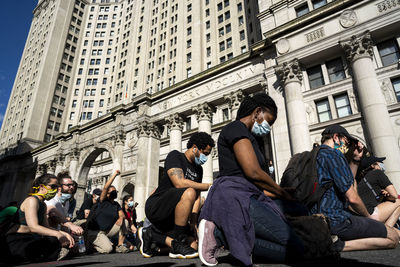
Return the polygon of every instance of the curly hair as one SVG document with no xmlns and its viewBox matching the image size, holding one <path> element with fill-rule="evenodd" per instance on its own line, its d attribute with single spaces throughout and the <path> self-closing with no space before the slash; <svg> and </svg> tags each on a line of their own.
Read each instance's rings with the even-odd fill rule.
<svg viewBox="0 0 400 267">
<path fill-rule="evenodd" d="M 210 147 L 214 147 L 215 146 L 215 142 L 214 141 L 210 135 L 204 132 L 196 132 L 198 133 L 194 133 L 190 138 L 187 144 L 187 149 L 191 148 L 194 145 L 196 145 L 199 150 L 205 149 L 209 144 Z"/>
</svg>

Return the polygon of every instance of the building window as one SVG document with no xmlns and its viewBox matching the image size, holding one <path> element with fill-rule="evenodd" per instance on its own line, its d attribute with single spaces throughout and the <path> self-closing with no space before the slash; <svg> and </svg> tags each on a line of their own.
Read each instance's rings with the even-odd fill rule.
<svg viewBox="0 0 400 267">
<path fill-rule="evenodd" d="M 343 65 L 341 58 L 337 58 L 330 61 L 326 62 L 327 72 L 328 70 L 329 79 L 331 83 L 345 79 L 345 73 Z"/>
<path fill-rule="evenodd" d="M 397 44 L 395 39 L 391 39 L 377 45 L 382 62 L 383 66 L 387 66 L 398 62 L 400 58 L 399 49 L 398 44 Z"/>
<path fill-rule="evenodd" d="M 319 121 L 322 122 L 328 121 L 332 119 L 329 103 L 327 99 L 326 99 L 316 102 L 317 111 L 318 113 Z"/>
<path fill-rule="evenodd" d="M 225 50 L 225 42 L 224 41 L 219 43 L 219 48 L 220 52 Z"/>
<path fill-rule="evenodd" d="M 339 95 L 334 97 L 335 104 L 337 111 L 337 113 L 339 118 L 351 115 L 352 113 L 349 101 L 347 94 L 342 94 L 344 95 Z"/>
<path fill-rule="evenodd" d="M 244 40 L 245 38 L 245 33 L 243 29 L 241 32 L 240 30 L 240 41 Z"/>
<path fill-rule="evenodd" d="M 73 112 L 70 113 L 70 118 L 68 119 L 73 120 L 74 119 L 75 113 Z"/>
<path fill-rule="evenodd" d="M 187 42 L 187 48 L 190 48 L 192 43 L 191 39 L 190 38 Z"/>
<path fill-rule="evenodd" d="M 218 30 L 219 32 L 219 37 L 220 37 L 224 35 L 224 28 L 223 27 Z"/>
<path fill-rule="evenodd" d="M 191 53 L 188 53 L 187 56 L 187 62 L 191 62 L 192 58 L 192 57 Z"/>
<path fill-rule="evenodd" d="M 326 0 L 313 0 L 312 2 L 314 10 L 315 9 L 316 9 L 325 5 L 327 2 Z"/>
<path fill-rule="evenodd" d="M 218 11 L 222 10 L 223 7 L 222 2 L 218 4 L 217 7 Z"/>
<path fill-rule="evenodd" d="M 227 44 L 227 48 L 233 47 L 232 46 L 232 38 L 228 38 L 226 42 Z"/>
<path fill-rule="evenodd" d="M 392 84 L 396 95 L 397 101 L 398 102 L 400 102 L 400 78 L 395 78 L 397 79 L 392 79 Z"/>
<path fill-rule="evenodd" d="M 227 24 L 225 27 L 226 32 L 227 34 L 231 32 L 231 24 Z"/>
<path fill-rule="evenodd" d="M 238 12 L 242 11 L 243 8 L 242 3 L 239 3 L 237 6 Z"/>
<path fill-rule="evenodd" d="M 192 76 L 192 72 L 191 68 L 188 68 L 187 71 L 187 78 L 191 77 Z"/>
<path fill-rule="evenodd" d="M 238 19 L 239 25 L 242 25 L 244 23 L 244 19 L 243 16 L 240 16 Z"/>
<path fill-rule="evenodd" d="M 206 29 L 209 29 L 210 27 L 210 21 L 206 21 Z"/>
<path fill-rule="evenodd" d="M 321 67 L 322 66 L 318 65 L 317 66 L 307 69 L 307 72 L 309 80 L 310 88 L 313 89 L 317 88 L 324 85 L 325 83 L 324 81 L 322 72 Z"/>
<path fill-rule="evenodd" d="M 230 119 L 229 116 L 229 112 L 228 108 L 226 108 L 222 110 L 223 117 L 223 121 L 226 121 Z"/>
<path fill-rule="evenodd" d="M 308 13 L 309 11 L 309 9 L 307 3 L 306 3 L 302 5 L 296 8 L 295 9 L 297 18 L 298 17 L 299 17 Z"/>
<path fill-rule="evenodd" d="M 187 30 L 187 35 L 191 35 L 192 31 L 192 29 L 190 26 Z"/>
<path fill-rule="evenodd" d="M 222 23 L 223 21 L 223 15 L 219 15 L 221 16 L 218 16 L 218 23 Z"/>
<path fill-rule="evenodd" d="M 207 57 L 211 56 L 211 47 L 207 47 L 206 51 Z"/>
</svg>

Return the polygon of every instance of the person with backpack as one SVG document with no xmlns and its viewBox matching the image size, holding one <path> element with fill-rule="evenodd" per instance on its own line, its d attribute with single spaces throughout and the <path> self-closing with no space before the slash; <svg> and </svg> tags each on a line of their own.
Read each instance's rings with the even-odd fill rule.
<svg viewBox="0 0 400 267">
<path fill-rule="evenodd" d="M 395 188 L 389 179 L 384 173 L 385 169 L 383 161 L 387 158 L 381 157 L 369 156 L 371 157 L 366 157 L 361 160 L 360 167 L 361 171 L 359 177 L 357 177 L 358 183 L 357 190 L 367 209 L 373 218 L 389 226 L 393 227 L 398 221 L 400 214 L 400 201 L 397 192 Z M 400 234 L 400 230 L 394 228 L 398 234 Z"/>
<path fill-rule="evenodd" d="M 87 236 L 89 241 L 99 253 L 109 254 L 113 249 L 113 244 L 110 239 L 116 236 L 118 237 L 118 243 L 115 249 L 116 252 L 121 253 L 126 253 L 131 251 L 128 248 L 124 246 L 125 236 L 128 233 L 124 221 L 125 217 L 120 204 L 116 201 L 118 192 L 112 184 L 115 178 L 121 173 L 117 169 L 106 182 L 100 196 L 99 203 L 95 204 L 92 208 L 87 219 L 87 227 L 88 231 Z"/>
<path fill-rule="evenodd" d="M 342 242 L 338 250 L 348 251 L 357 250 L 382 249 L 392 248 L 396 247 L 399 241 L 399 237 L 393 228 L 371 218 L 371 216 L 356 190 L 354 185 L 356 169 L 353 165 L 359 165 L 363 152 L 363 148 L 360 142 L 351 136 L 346 129 L 337 124 L 328 126 L 322 133 L 321 146 L 317 154 L 316 163 L 318 180 L 318 184 L 322 187 L 327 184 L 333 184 L 323 193 L 319 207 L 316 203 L 311 211 L 314 213 L 321 213 L 328 217 L 330 221 L 331 235 L 337 235 Z M 353 157 L 351 163 L 352 169 L 344 156 L 348 151 L 350 146 L 354 148 Z M 348 209 L 352 207 L 352 212 Z"/>
<path fill-rule="evenodd" d="M 239 108 L 236 120 L 223 127 L 218 139 L 218 147 L 220 175 L 213 183 L 200 214 L 199 234 L 199 257 L 206 266 L 217 265 L 216 248 L 220 245 L 219 236 L 225 236 L 226 242 L 223 247 L 229 248 L 231 254 L 247 266 L 252 264 L 252 256 L 260 258 L 264 261 L 282 262 L 299 259 L 304 252 L 303 243 L 290 226 L 278 203 L 271 198 L 291 200 L 291 196 L 273 180 L 267 172 L 267 164 L 256 139 L 253 135 L 260 137 L 268 135 L 277 117 L 277 107 L 273 99 L 265 93 L 260 93 L 251 97 L 246 95 Z"/>
<path fill-rule="evenodd" d="M 98 203 L 102 190 L 98 188 L 97 188 L 93 190 L 92 194 L 88 195 L 83 202 L 83 203 L 77 213 L 76 222 L 75 220 L 73 224 L 81 226 L 86 224 L 91 208 L 97 203 Z"/>
<path fill-rule="evenodd" d="M 34 262 L 59 260 L 67 255 L 60 248 L 72 248 L 75 244 L 73 239 L 70 234 L 50 228 L 46 214 L 46 205 L 44 201 L 52 199 L 56 195 L 58 186 L 57 177 L 51 174 L 44 174 L 34 180 L 31 191 L 30 196 L 23 201 L 20 207 L 11 218 L 7 227 L 9 229 L 1 229 L 1 233 L 7 247 L 3 249 L 1 253 L 8 252 L 8 258 L 2 258 L 2 260 L 9 260 L 9 263 Z"/>
</svg>

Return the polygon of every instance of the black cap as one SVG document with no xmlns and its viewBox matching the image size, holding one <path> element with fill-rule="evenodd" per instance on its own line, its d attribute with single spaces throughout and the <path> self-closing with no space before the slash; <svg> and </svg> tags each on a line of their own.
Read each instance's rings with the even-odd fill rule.
<svg viewBox="0 0 400 267">
<path fill-rule="evenodd" d="M 377 162 L 381 162 L 381 163 L 387 158 L 385 157 L 381 157 L 369 156 L 371 157 L 366 157 L 361 160 L 360 167 L 362 171 L 371 165 Z"/>
<path fill-rule="evenodd" d="M 94 189 L 92 194 L 94 194 L 100 196 L 102 192 L 102 190 L 98 188 Z"/>
<path fill-rule="evenodd" d="M 348 138 L 349 142 L 358 142 L 358 140 L 349 134 L 347 130 L 343 127 L 338 124 L 332 124 L 334 125 L 330 125 L 327 127 L 325 129 L 322 133 L 322 135 L 329 134 L 339 134 L 344 136 Z"/>
</svg>

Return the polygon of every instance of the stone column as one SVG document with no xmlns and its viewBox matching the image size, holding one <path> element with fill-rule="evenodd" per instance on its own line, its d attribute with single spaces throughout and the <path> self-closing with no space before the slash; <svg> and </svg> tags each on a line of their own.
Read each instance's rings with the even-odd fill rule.
<svg viewBox="0 0 400 267">
<path fill-rule="evenodd" d="M 311 149 L 311 143 L 309 130 L 308 126 L 306 109 L 304 103 L 301 87 L 302 75 L 298 60 L 295 59 L 290 62 L 284 63 L 276 68 L 275 70 L 281 81 L 281 84 L 284 89 L 284 94 L 286 106 L 290 139 L 293 154 L 305 151 Z"/>
<path fill-rule="evenodd" d="M 138 220 L 142 220 L 145 216 L 144 206 L 145 208 L 145 202 L 149 196 L 158 185 L 159 164 L 160 150 L 160 132 L 158 127 L 153 123 L 144 120 L 143 122 L 139 123 L 138 134 L 138 151 L 137 158 L 136 179 L 134 195 L 135 201 L 139 203 L 138 207 L 136 208 L 137 212 Z"/>
<path fill-rule="evenodd" d="M 116 170 L 120 170 L 122 174 L 123 170 L 124 172 L 123 159 L 123 152 L 125 141 L 126 135 L 123 129 L 120 129 L 116 130 L 114 135 L 113 137 L 114 149 L 114 153 L 115 157 L 113 163 L 113 169 L 112 174 Z M 113 183 L 114 186 L 116 186 L 117 191 L 122 192 L 123 186 L 120 175 L 115 178 L 115 179 Z M 120 196 L 118 197 L 121 197 L 121 193 Z"/>
<path fill-rule="evenodd" d="M 56 175 L 62 171 L 63 169 L 64 164 L 65 160 L 65 156 L 61 153 L 56 156 L 56 164 L 55 175 Z"/>
<path fill-rule="evenodd" d="M 236 120 L 237 112 L 239 108 L 241 102 L 245 96 L 242 90 L 240 88 L 239 90 L 232 92 L 226 95 L 224 95 L 224 100 L 228 102 L 229 108 L 231 111 L 231 118 L 233 121 Z"/>
<path fill-rule="evenodd" d="M 78 181 L 78 178 L 80 177 L 77 177 L 79 174 L 77 169 L 80 155 L 80 149 L 74 147 L 70 153 L 70 160 L 69 173 L 73 180 Z"/>
<path fill-rule="evenodd" d="M 357 36 L 352 36 L 350 40 L 340 43 L 346 54 L 346 58 L 350 63 L 352 70 L 353 78 L 357 88 L 357 92 L 361 107 L 361 111 L 363 115 L 372 146 L 373 153 L 377 156 L 383 156 L 387 157 L 385 161 L 386 170 L 385 172 L 391 180 L 397 190 L 400 190 L 400 150 L 395 136 L 390 117 L 384 97 L 381 91 L 373 63 L 372 59 L 373 53 L 373 44 L 369 31 Z"/>
<path fill-rule="evenodd" d="M 198 123 L 198 131 L 201 132 L 205 132 L 211 135 L 211 127 L 212 117 L 214 110 L 212 106 L 211 106 L 207 103 L 202 103 L 204 104 L 200 104 L 195 108 L 193 108 L 193 111 L 195 111 Z M 206 163 L 202 166 L 203 168 L 203 183 L 212 183 L 213 181 L 213 164 L 211 155 L 210 154 L 209 158 Z"/>
<path fill-rule="evenodd" d="M 169 130 L 170 142 L 170 151 L 175 150 L 182 151 L 182 132 L 184 124 L 184 122 L 182 118 L 179 114 L 176 113 L 165 119 L 167 122 L 167 126 Z"/>
</svg>

